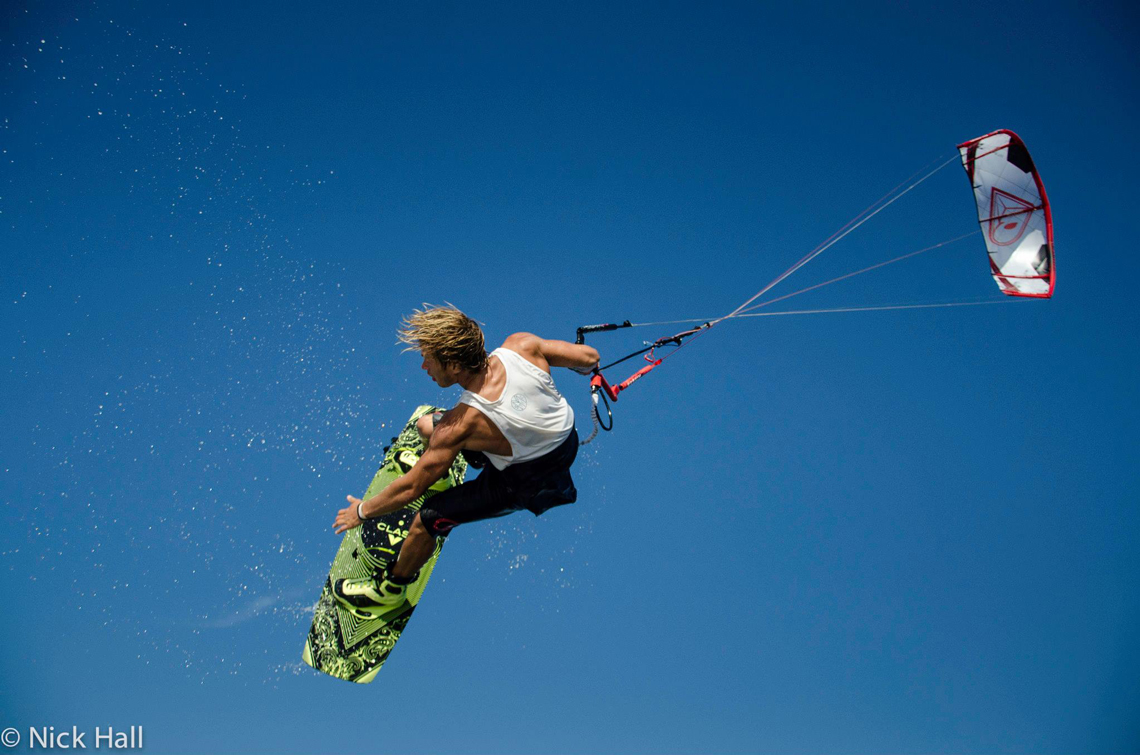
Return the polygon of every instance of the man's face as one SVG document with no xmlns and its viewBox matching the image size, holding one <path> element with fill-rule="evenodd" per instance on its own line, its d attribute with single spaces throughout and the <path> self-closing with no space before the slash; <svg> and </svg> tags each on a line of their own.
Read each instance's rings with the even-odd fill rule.
<svg viewBox="0 0 1140 755">
<path fill-rule="evenodd" d="M 449 387 L 456 384 L 458 376 L 458 370 L 449 365 L 444 365 L 434 356 L 421 353 L 423 359 L 421 367 L 427 372 L 434 382 L 441 387 Z"/>
</svg>

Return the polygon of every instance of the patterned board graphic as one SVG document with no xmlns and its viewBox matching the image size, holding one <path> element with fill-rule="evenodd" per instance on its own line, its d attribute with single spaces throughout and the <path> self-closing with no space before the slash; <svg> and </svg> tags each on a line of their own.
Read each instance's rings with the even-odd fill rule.
<svg viewBox="0 0 1140 755">
<path fill-rule="evenodd" d="M 420 578 L 409 588 L 409 601 L 400 607 L 374 618 L 362 619 L 347 611 L 332 595 L 332 584 L 336 579 L 368 576 L 397 558 L 415 515 L 428 497 L 461 483 L 465 476 L 467 465 L 461 454 L 451 467 L 449 474 L 408 507 L 367 522 L 345 533 L 315 609 L 313 622 L 304 647 L 303 660 L 313 668 L 343 680 L 359 683 L 371 682 L 386 660 L 408 622 L 423 593 L 443 546 L 442 538 L 437 543 L 435 553 L 421 571 Z M 383 461 L 363 497 L 373 496 L 409 469 L 424 449 L 415 425 L 420 416 L 439 410 L 430 406 L 420 406 L 385 453 Z"/>
</svg>

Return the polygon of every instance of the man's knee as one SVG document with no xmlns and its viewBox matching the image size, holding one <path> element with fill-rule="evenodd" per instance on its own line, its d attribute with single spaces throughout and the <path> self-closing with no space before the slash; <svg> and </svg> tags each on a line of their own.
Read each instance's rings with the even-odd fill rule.
<svg viewBox="0 0 1140 755">
<path fill-rule="evenodd" d="M 409 531 L 409 537 L 413 537 L 413 532 L 433 539 L 441 536 L 445 536 L 460 523 L 442 516 L 433 509 L 425 507 L 416 516 Z"/>
<path fill-rule="evenodd" d="M 421 417 L 417 421 L 416 427 L 426 447 L 429 443 L 434 427 L 433 415 L 428 414 Z"/>
</svg>

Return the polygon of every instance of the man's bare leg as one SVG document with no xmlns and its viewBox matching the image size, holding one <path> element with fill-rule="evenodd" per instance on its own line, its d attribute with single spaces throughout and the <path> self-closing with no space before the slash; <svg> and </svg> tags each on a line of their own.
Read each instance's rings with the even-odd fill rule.
<svg viewBox="0 0 1140 755">
<path fill-rule="evenodd" d="M 417 513 L 402 547 L 396 564 L 390 573 L 398 579 L 406 579 L 414 575 L 431 557 L 435 549 L 435 539 L 421 522 L 419 514 Z M 417 421 L 417 428 L 426 448 L 430 443 L 430 439 L 437 420 L 433 414 L 426 414 Z"/>
<path fill-rule="evenodd" d="M 435 539 L 421 522 L 419 514 L 417 513 L 405 541 L 401 548 L 397 563 L 390 573 L 396 578 L 402 580 L 413 576 L 431 557 L 435 550 Z"/>
</svg>

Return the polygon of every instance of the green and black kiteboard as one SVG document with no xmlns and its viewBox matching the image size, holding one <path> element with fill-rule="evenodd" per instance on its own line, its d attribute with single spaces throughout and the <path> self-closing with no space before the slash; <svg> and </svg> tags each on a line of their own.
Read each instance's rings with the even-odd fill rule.
<svg viewBox="0 0 1140 755">
<path fill-rule="evenodd" d="M 438 539 L 434 553 L 408 591 L 409 600 L 399 607 L 378 615 L 357 615 L 338 602 L 332 594 L 332 583 L 339 578 L 357 578 L 369 576 L 396 560 L 416 513 L 426 499 L 463 481 L 467 465 L 461 454 L 453 464 L 448 474 L 408 507 L 368 521 L 345 533 L 316 607 L 313 622 L 304 647 L 303 661 L 314 668 L 337 678 L 358 683 L 371 682 L 388 657 L 419 603 L 443 546 L 443 539 Z M 364 498 L 372 497 L 411 468 L 425 449 L 415 425 L 419 417 L 440 410 L 430 406 L 420 406 L 386 451 L 382 464 L 365 493 Z"/>
</svg>

